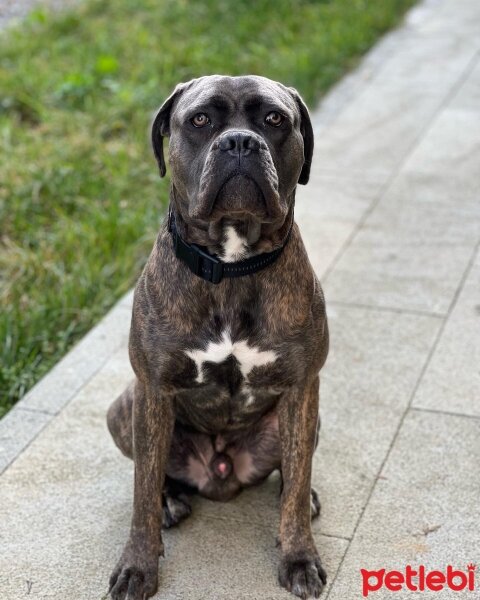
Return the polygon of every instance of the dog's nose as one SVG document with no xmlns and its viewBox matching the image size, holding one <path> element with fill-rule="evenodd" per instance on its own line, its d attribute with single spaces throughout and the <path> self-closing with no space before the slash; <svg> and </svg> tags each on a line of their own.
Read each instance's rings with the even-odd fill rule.
<svg viewBox="0 0 480 600">
<path fill-rule="evenodd" d="M 219 141 L 218 146 L 220 150 L 228 152 L 233 155 L 247 155 L 253 151 L 255 152 L 259 150 L 260 144 L 257 139 L 247 132 L 231 132 L 224 135 Z"/>
</svg>

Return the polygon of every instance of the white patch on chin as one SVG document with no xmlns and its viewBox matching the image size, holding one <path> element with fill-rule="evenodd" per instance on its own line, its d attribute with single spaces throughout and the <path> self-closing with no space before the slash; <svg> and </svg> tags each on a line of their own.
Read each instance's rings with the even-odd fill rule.
<svg viewBox="0 0 480 600">
<path fill-rule="evenodd" d="M 231 355 L 235 357 L 239 363 L 240 370 L 244 378 L 247 379 L 249 372 L 256 366 L 262 366 L 274 362 L 277 358 L 277 354 L 271 350 L 267 351 L 263 351 L 253 346 L 250 346 L 246 340 L 232 342 L 230 332 L 224 331 L 219 342 L 210 341 L 205 350 L 201 349 L 197 350 L 186 350 L 185 354 L 195 362 L 197 369 L 197 375 L 196 380 L 199 384 L 203 382 L 203 374 L 202 367 L 204 362 L 209 362 L 220 363 L 224 361 Z"/>
<path fill-rule="evenodd" d="M 235 262 L 245 257 L 248 251 L 248 245 L 245 239 L 238 235 L 234 227 L 230 225 L 226 227 L 225 232 L 226 240 L 223 244 L 223 255 L 222 260 L 225 262 Z"/>
</svg>

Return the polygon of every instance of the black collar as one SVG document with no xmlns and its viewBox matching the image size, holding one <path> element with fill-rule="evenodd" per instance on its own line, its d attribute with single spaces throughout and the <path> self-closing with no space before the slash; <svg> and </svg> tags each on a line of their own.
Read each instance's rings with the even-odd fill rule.
<svg viewBox="0 0 480 600">
<path fill-rule="evenodd" d="M 168 229 L 172 236 L 176 257 L 184 261 L 189 268 L 194 274 L 211 283 L 218 284 L 224 278 L 230 278 L 253 274 L 265 268 L 270 265 L 279 257 L 289 240 L 293 224 L 293 220 L 286 238 L 282 246 L 270 252 L 261 254 L 236 262 L 225 263 L 215 256 L 209 253 L 205 247 L 185 242 L 178 233 L 172 209 L 170 206 L 168 218 Z"/>
</svg>

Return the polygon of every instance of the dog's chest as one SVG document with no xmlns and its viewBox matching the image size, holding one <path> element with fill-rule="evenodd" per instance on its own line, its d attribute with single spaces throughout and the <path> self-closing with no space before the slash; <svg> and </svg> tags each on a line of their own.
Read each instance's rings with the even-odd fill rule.
<svg viewBox="0 0 480 600">
<path fill-rule="evenodd" d="M 214 431 L 245 426 L 254 421 L 277 402 L 282 390 L 282 375 L 284 358 L 278 348 L 273 343 L 253 337 L 232 335 L 228 328 L 209 339 L 199 340 L 197 344 L 183 351 L 184 355 L 190 362 L 190 382 L 185 382 L 187 390 L 177 396 L 177 407 L 183 419 L 195 427 L 205 431 Z"/>
<path fill-rule="evenodd" d="M 208 341 L 205 348 L 186 350 L 185 354 L 194 361 L 197 373 L 196 378 L 196 383 L 203 383 L 210 373 L 225 371 L 226 366 L 226 375 L 230 374 L 232 382 L 237 379 L 240 373 L 243 385 L 248 385 L 250 372 L 255 368 L 262 367 L 277 362 L 278 354 L 270 349 L 264 350 L 247 339 L 233 341 L 230 332 L 224 331 L 220 339 Z"/>
</svg>

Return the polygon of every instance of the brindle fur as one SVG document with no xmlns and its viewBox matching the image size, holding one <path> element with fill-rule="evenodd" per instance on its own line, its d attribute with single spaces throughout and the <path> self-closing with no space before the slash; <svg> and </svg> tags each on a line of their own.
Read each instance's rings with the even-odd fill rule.
<svg viewBox="0 0 480 600">
<path fill-rule="evenodd" d="M 279 542 L 281 554 L 279 582 L 299 597 L 318 596 L 326 580 L 311 532 L 311 502 L 319 502 L 311 488 L 311 463 L 317 437 L 320 370 L 328 353 L 328 333 L 323 293 L 309 261 L 296 223 L 281 256 L 269 267 L 251 276 L 224 280 L 216 286 L 197 277 L 174 254 L 171 237 L 164 222 L 149 259 L 135 289 L 129 351 L 136 379 L 109 410 L 108 425 L 118 447 L 135 461 L 134 504 L 130 537 L 110 580 L 114 600 L 136 600 L 152 596 L 157 589 L 158 556 L 164 554 L 161 533 L 163 506 L 174 500 L 184 503 L 182 489 L 173 491 L 175 477 L 180 472 L 182 437 L 193 431 L 207 436 L 224 436 L 228 441 L 261 447 L 261 432 L 254 434 L 265 415 L 274 413 L 278 421 L 279 457 L 263 467 L 261 478 L 279 466 L 283 480 Z M 240 86 L 245 93 L 259 90 L 271 95 L 273 90 L 289 106 L 294 122 L 283 138 L 268 138 L 260 129 L 256 133 L 266 137 L 278 175 L 276 208 L 268 211 L 272 218 L 263 223 L 250 206 L 242 219 L 233 220 L 237 228 L 259 233 L 251 245 L 252 253 L 269 250 L 283 243 L 292 222 L 296 181 L 306 184 L 313 145 L 310 122 L 304 105 L 294 91 L 259 77 L 223 78 L 214 75 L 179 87 L 158 113 L 154 128 L 154 147 L 163 174 L 165 166 L 156 135 L 171 135 L 172 190 L 171 197 L 179 229 L 186 241 L 203 243 L 213 252 L 221 253 L 220 223 L 232 216 L 221 212 L 222 202 L 211 222 L 197 201 L 194 218 L 189 211 L 191 189 L 201 174 L 192 162 L 192 173 L 187 175 L 178 164 L 191 158 L 182 157 L 182 137 L 180 120 L 171 130 L 172 117 L 186 108 L 181 96 L 187 88 L 204 97 Z M 255 392 L 255 401 L 247 405 L 235 361 L 204 365 L 204 382 L 197 382 L 197 367 L 184 351 L 204 347 L 206 340 L 219 340 L 224 330 L 229 330 L 232 340 L 248 340 L 249 345 L 277 352 L 276 361 L 253 368 L 249 375 L 249 385 Z M 225 499 L 239 491 L 233 487 L 225 492 Z M 244 119 L 238 127 L 256 129 Z M 181 518 L 190 513 L 180 507 Z M 303 140 L 301 150 L 297 139 Z"/>
</svg>

